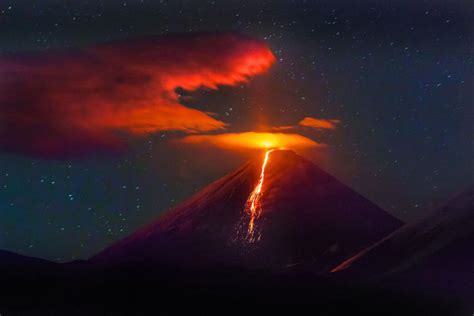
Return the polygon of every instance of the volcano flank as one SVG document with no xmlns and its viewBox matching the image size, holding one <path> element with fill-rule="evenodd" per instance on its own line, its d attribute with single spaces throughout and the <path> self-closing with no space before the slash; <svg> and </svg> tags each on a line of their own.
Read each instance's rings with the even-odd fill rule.
<svg viewBox="0 0 474 316">
<path fill-rule="evenodd" d="M 176 208 L 169 211 L 152 223 L 90 258 L 92 262 L 109 265 L 154 263 L 171 264 L 186 266 L 217 265 L 241 266 L 249 268 L 281 268 L 297 265 L 310 266 L 314 272 L 327 272 L 337 264 L 401 226 L 402 222 L 387 213 L 312 163 L 290 150 L 273 150 L 269 156 L 261 189 L 260 212 L 254 223 L 259 238 L 250 242 L 246 237 L 250 218 L 244 209 L 250 194 L 257 184 L 262 171 L 263 157 L 249 162 L 234 172 L 214 182 Z"/>
</svg>

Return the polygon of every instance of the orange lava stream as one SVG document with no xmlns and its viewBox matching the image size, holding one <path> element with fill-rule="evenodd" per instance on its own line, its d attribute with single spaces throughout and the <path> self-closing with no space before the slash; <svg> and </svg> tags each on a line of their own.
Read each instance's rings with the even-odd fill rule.
<svg viewBox="0 0 474 316">
<path fill-rule="evenodd" d="M 252 192 L 247 200 L 246 204 L 245 211 L 250 217 L 247 233 L 247 240 L 251 242 L 255 241 L 255 222 L 261 214 L 262 210 L 261 203 L 262 195 L 262 190 L 265 174 L 265 169 L 269 159 L 269 155 L 273 150 L 266 151 L 264 160 L 262 166 L 260 176 L 258 183 Z"/>
</svg>

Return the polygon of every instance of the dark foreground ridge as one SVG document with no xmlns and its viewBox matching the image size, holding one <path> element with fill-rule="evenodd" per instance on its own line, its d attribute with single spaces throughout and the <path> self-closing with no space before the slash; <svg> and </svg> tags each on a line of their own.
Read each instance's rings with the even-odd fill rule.
<svg viewBox="0 0 474 316">
<path fill-rule="evenodd" d="M 0 312 L 4 315 L 142 315 L 153 312 L 154 315 L 183 314 L 189 315 L 190 309 L 193 314 L 218 315 L 256 314 L 262 312 L 278 315 L 285 315 L 311 312 L 317 315 L 469 315 L 467 306 L 438 298 L 360 285 L 338 282 L 309 274 L 305 271 L 293 270 L 282 271 L 252 270 L 222 266 L 201 268 L 158 266 L 142 266 L 139 271 L 135 268 L 123 267 L 115 269 L 103 269 L 92 266 L 88 263 L 73 263 L 48 272 L 44 271 L 26 279 L 21 277 L 22 271 L 10 271 L 8 278 L 2 275 L 0 293 Z"/>
</svg>

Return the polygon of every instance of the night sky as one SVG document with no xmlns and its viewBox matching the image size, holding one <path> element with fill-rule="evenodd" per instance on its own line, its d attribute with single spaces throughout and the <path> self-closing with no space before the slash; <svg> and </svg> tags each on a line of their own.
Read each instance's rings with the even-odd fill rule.
<svg viewBox="0 0 474 316">
<path fill-rule="evenodd" d="M 291 125 L 306 117 L 340 120 L 338 127 L 330 131 L 301 129 L 298 133 L 329 146 L 323 150 L 317 148 L 306 152 L 305 156 L 398 218 L 409 221 L 419 218 L 473 183 L 474 146 L 473 141 L 474 5 L 472 1 L 356 1 L 287 1 L 28 1 L 18 0 L 0 2 L 0 54 L 6 56 L 56 49 L 74 50 L 99 43 L 179 33 L 214 32 L 238 32 L 266 42 L 277 59 L 267 73 L 252 77 L 247 83 L 191 92 L 178 89 L 183 105 L 216 114 L 215 118 L 229 124 L 228 131 L 239 132 Z M 86 258 L 133 231 L 211 182 L 238 167 L 256 153 L 247 151 L 232 151 L 216 148 L 186 145 L 173 142 L 181 133 L 162 131 L 134 139 L 126 151 L 117 155 L 89 154 L 79 159 L 44 159 L 5 151 L 0 153 L 0 249 L 61 261 Z"/>
</svg>

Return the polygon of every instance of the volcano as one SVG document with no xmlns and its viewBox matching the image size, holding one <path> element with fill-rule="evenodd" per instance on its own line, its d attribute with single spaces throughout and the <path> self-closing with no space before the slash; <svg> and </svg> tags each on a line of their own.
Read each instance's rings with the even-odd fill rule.
<svg viewBox="0 0 474 316">
<path fill-rule="evenodd" d="M 298 265 L 310 266 L 314 272 L 323 273 L 401 226 L 402 222 L 387 213 L 309 161 L 289 150 L 273 150 L 264 156 L 249 162 L 234 172 L 214 182 L 176 208 L 158 217 L 156 221 L 102 251 L 90 259 L 94 263 L 111 265 L 156 263 L 183 266 L 218 265 L 277 269 Z"/>
</svg>

